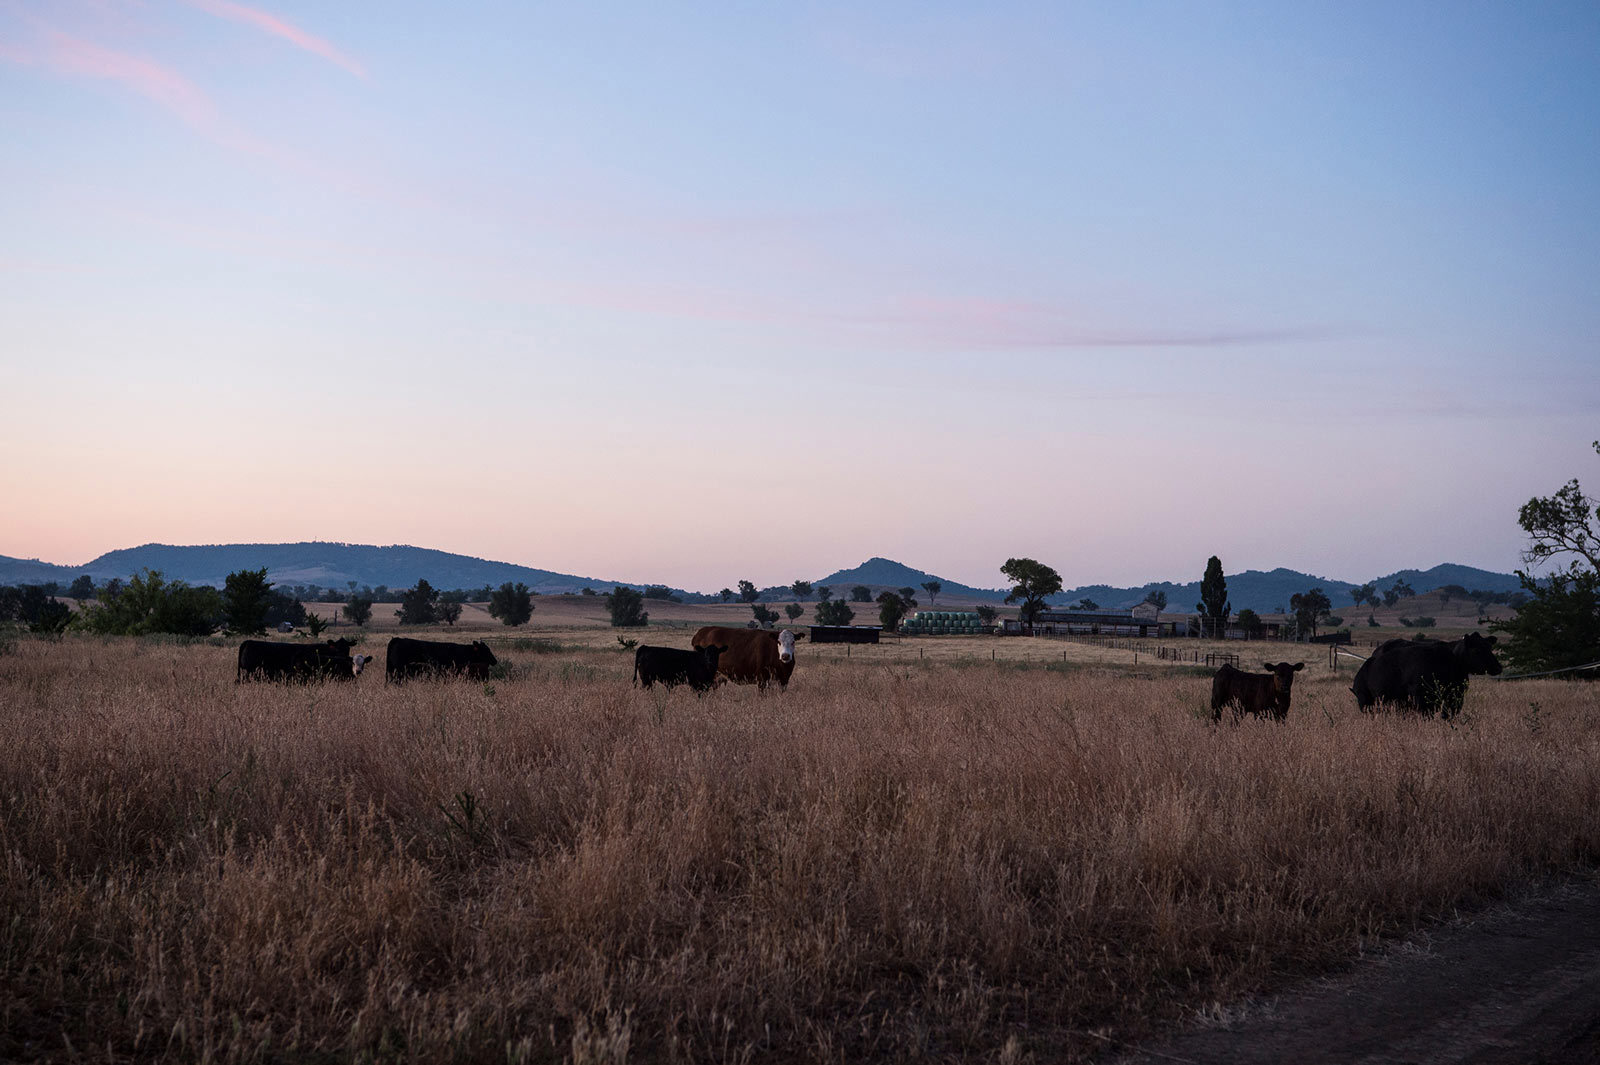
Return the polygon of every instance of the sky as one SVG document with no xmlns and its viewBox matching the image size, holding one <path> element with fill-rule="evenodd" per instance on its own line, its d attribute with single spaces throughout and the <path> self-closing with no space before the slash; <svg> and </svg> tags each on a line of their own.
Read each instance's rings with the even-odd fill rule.
<svg viewBox="0 0 1600 1065">
<path fill-rule="evenodd" d="M 1507 572 L 1519 564 L 1518 506 L 1573 479 L 1600 481 L 1600 87 L 1600 5 L 1586 3 L 1290 3 L 467 4 L 201 0 L 0 0 L 0 554 L 72 565 L 133 545 L 325 540 L 423 546 L 577 574 L 705 590 L 816 577 L 880 554 L 962 583 L 996 588 L 1006 558 L 1036 557 L 1073 585 L 1198 579 L 1210 554 L 1229 572 L 1282 566 L 1353 582 L 1448 561 Z"/>
</svg>

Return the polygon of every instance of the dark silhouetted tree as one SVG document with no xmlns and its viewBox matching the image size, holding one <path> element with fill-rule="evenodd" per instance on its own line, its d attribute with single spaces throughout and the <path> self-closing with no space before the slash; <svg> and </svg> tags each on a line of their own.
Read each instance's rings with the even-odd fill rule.
<svg viewBox="0 0 1600 1065">
<path fill-rule="evenodd" d="M 1264 625 L 1258 614 L 1252 608 L 1243 608 L 1238 612 L 1236 620 L 1248 639 L 1259 639 L 1264 630 Z"/>
<path fill-rule="evenodd" d="M 982 623 L 987 626 L 994 624 L 998 615 L 997 609 L 991 606 L 984 604 L 979 604 L 974 609 L 979 616 Z"/>
<path fill-rule="evenodd" d="M 942 582 L 935 580 L 931 580 L 921 583 L 922 589 L 928 593 L 931 606 L 936 604 L 936 597 L 942 590 Z"/>
<path fill-rule="evenodd" d="M 765 605 L 760 603 L 750 603 L 750 607 L 755 621 L 763 628 L 769 628 L 776 624 L 780 617 L 778 613 Z"/>
<path fill-rule="evenodd" d="M 852 587 L 851 592 L 851 601 L 857 603 L 870 603 L 872 599 L 870 588 L 864 585 L 857 585 Z"/>
<path fill-rule="evenodd" d="M 885 631 L 893 632 L 897 630 L 900 622 L 906 613 L 906 609 L 904 598 L 895 592 L 885 591 L 878 596 L 876 601 L 879 605 L 879 615 L 880 623 Z"/>
<path fill-rule="evenodd" d="M 1504 656 L 1513 669 L 1523 672 L 1541 672 L 1585 665 L 1600 659 L 1600 502 L 1585 495 L 1575 478 L 1550 497 L 1535 497 L 1519 509 L 1518 521 L 1530 540 L 1521 557 L 1527 568 L 1516 571 L 1523 590 L 1508 597 L 1517 608 L 1516 617 L 1491 622 L 1491 630 L 1509 637 Z M 1561 559 L 1568 563 L 1541 580 L 1531 574 L 1533 566 Z M 1592 448 L 1600 454 L 1600 440 Z"/>
<path fill-rule="evenodd" d="M 802 580 L 796 580 L 791 584 L 791 589 L 796 599 L 802 601 L 812 594 L 812 583 Z"/>
<path fill-rule="evenodd" d="M 67 594 L 71 597 L 80 600 L 94 598 L 94 583 L 92 577 L 86 573 L 74 579 L 69 588 Z"/>
<path fill-rule="evenodd" d="M 222 594 L 224 622 L 230 631 L 245 635 L 265 633 L 267 613 L 271 602 L 271 586 L 266 576 L 268 570 L 264 567 L 256 570 L 244 570 L 231 573 L 226 577 Z"/>
<path fill-rule="evenodd" d="M 1220 560 L 1217 556 L 1211 556 L 1208 560 L 1201 584 L 1201 601 L 1196 605 L 1201 617 L 1202 634 L 1215 638 L 1222 638 L 1231 610 L 1231 604 L 1228 600 L 1226 584 Z"/>
<path fill-rule="evenodd" d="M 1020 614 L 1022 622 L 1031 629 L 1037 615 L 1044 607 L 1049 596 L 1059 593 L 1063 587 L 1061 577 L 1054 569 L 1029 558 L 1011 558 L 1001 568 L 1001 572 L 1014 584 L 1006 598 L 1006 603 L 1021 602 Z"/>
<path fill-rule="evenodd" d="M 725 587 L 718 593 L 724 603 L 729 602 L 736 596 L 732 589 Z"/>
<path fill-rule="evenodd" d="M 342 607 L 342 612 L 347 620 L 358 627 L 363 627 L 371 620 L 373 603 L 371 599 L 353 590 Z"/>
<path fill-rule="evenodd" d="M 452 627 L 459 618 L 463 610 L 463 605 L 460 601 L 450 600 L 442 600 L 437 606 L 435 611 L 437 619 Z"/>
<path fill-rule="evenodd" d="M 431 624 L 436 620 L 438 592 L 424 579 L 419 579 L 417 585 L 402 593 L 397 617 L 400 624 L 405 625 Z"/>
<path fill-rule="evenodd" d="M 605 598 L 611 621 L 612 627 L 640 627 L 648 624 L 648 613 L 643 609 L 644 599 L 641 592 L 626 586 L 616 586 Z"/>
<path fill-rule="evenodd" d="M 1316 636 L 1319 622 L 1331 609 L 1331 601 L 1320 586 L 1305 593 L 1291 595 L 1290 608 L 1295 617 L 1297 631 L 1301 633 L 1310 632 L 1311 636 Z"/>
<path fill-rule="evenodd" d="M 750 580 L 740 580 L 738 583 L 738 592 L 740 600 L 745 603 L 754 603 L 760 598 L 760 593 L 756 586 Z"/>
<path fill-rule="evenodd" d="M 1156 589 L 1149 592 L 1144 599 L 1143 603 L 1155 606 L 1158 611 L 1164 610 L 1168 604 L 1168 596 L 1164 590 Z"/>
<path fill-rule="evenodd" d="M 531 600 L 531 595 L 526 585 L 520 582 L 516 583 L 506 582 L 490 594 L 488 610 L 490 614 L 507 626 L 519 626 L 528 622 L 535 608 Z"/>
<path fill-rule="evenodd" d="M 803 615 L 805 608 L 798 603 L 790 603 L 785 608 L 785 613 L 791 624 Z"/>
</svg>

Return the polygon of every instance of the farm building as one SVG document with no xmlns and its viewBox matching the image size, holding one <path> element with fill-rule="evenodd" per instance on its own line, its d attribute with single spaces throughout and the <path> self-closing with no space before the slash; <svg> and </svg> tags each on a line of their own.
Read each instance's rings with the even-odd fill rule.
<svg viewBox="0 0 1600 1065">
<path fill-rule="evenodd" d="M 1130 610 L 1107 610 L 1049 609 L 1041 611 L 1036 617 L 1032 632 L 1037 635 L 1106 635 L 1144 637 L 1173 636 L 1178 634 L 1178 622 L 1172 619 L 1161 619 L 1156 608 L 1149 604 L 1142 604 Z M 1009 618 L 1004 621 L 1004 634 L 1021 634 L 1027 630 L 1018 619 Z"/>
<path fill-rule="evenodd" d="M 976 612 L 946 611 L 918 611 L 901 622 L 900 631 L 906 635 L 973 635 L 990 631 Z"/>
<path fill-rule="evenodd" d="M 831 626 L 813 625 L 809 627 L 811 643 L 879 643 L 881 626 Z"/>
</svg>

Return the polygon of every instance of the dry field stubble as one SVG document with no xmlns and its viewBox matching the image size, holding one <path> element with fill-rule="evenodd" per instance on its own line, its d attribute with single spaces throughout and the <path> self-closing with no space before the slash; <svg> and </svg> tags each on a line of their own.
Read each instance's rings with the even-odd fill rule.
<svg viewBox="0 0 1600 1065">
<path fill-rule="evenodd" d="M 917 661 L 909 641 L 875 657 L 808 648 L 787 695 L 728 687 L 706 697 L 629 688 L 630 659 L 595 637 L 584 646 L 511 645 L 512 675 L 487 684 L 234 685 L 232 648 L 112 640 L 22 641 L 0 659 L 0 915 L 0 1059 L 95 1057 L 242 1060 L 918 1060 L 1088 1056 L 1161 1020 L 1348 954 L 1362 939 L 1545 871 L 1590 862 L 1600 847 L 1600 740 L 1591 688 L 1547 681 L 1475 685 L 1456 723 L 1363 715 L 1327 668 L 1308 670 L 1287 725 L 1202 721 L 1209 681 L 1193 672 L 950 655 Z"/>
</svg>

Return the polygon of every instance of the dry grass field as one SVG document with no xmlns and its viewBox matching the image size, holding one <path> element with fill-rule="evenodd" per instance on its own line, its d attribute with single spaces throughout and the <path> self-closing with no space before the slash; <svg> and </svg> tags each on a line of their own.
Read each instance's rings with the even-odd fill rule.
<svg viewBox="0 0 1600 1065">
<path fill-rule="evenodd" d="M 706 696 L 630 687 L 631 659 L 595 617 L 561 616 L 551 598 L 537 600 L 536 632 L 492 634 L 506 674 L 491 681 L 383 685 L 381 673 L 331 685 L 234 684 L 234 645 L 81 638 L 6 641 L 0 675 L 0 1060 L 403 1061 L 668 1061 L 1079 1060 L 1114 1048 L 1161 1023 L 1345 957 L 1368 939 L 1600 854 L 1600 730 L 1593 687 L 1547 680 L 1474 684 L 1456 721 L 1361 715 L 1322 651 L 1251 645 L 1248 657 L 1307 659 L 1287 723 L 1207 721 L 1208 677 L 1118 649 L 1026 639 L 944 638 L 852 648 L 800 646 L 800 665 L 785 695 L 726 686 Z M 686 647 L 691 608 L 662 608 L 662 626 L 627 635 Z M 363 649 L 382 652 L 381 624 Z"/>
</svg>

